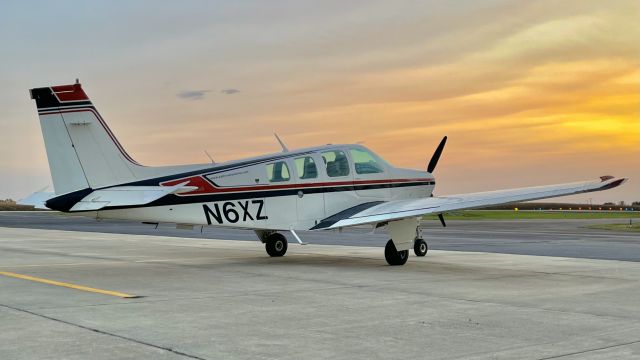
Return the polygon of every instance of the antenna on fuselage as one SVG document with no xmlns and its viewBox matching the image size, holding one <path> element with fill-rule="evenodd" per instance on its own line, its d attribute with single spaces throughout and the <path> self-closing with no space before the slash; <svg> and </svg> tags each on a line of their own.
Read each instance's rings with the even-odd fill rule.
<svg viewBox="0 0 640 360">
<path fill-rule="evenodd" d="M 277 140 L 282 148 L 282 152 L 289 152 L 289 150 L 280 138 L 277 133 L 274 133 L 274 135 Z"/>
<path fill-rule="evenodd" d="M 210 160 L 212 164 L 216 164 L 215 160 L 212 157 L 207 151 L 205 148 L 204 152 Z"/>
</svg>

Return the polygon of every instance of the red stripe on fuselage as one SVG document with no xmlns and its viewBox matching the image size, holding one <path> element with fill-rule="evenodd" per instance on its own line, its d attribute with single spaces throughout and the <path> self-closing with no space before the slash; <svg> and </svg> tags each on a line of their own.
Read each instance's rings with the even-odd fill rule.
<svg viewBox="0 0 640 360">
<path fill-rule="evenodd" d="M 298 189 L 324 187 L 369 185 L 382 184 L 408 183 L 415 182 L 430 182 L 435 180 L 432 178 L 396 179 L 366 180 L 342 181 L 305 183 L 273 185 L 266 185 L 234 187 L 216 187 L 208 181 L 202 176 L 195 176 L 159 183 L 163 186 L 170 186 L 179 184 L 184 182 L 189 181 L 185 186 L 197 186 L 199 190 L 178 194 L 179 196 L 188 195 L 199 195 L 238 192 L 263 191 L 268 190 Z"/>
</svg>

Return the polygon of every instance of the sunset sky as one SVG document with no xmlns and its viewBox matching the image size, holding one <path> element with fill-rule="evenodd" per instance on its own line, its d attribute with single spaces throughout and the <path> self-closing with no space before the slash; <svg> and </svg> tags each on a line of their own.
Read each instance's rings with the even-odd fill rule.
<svg viewBox="0 0 640 360">
<path fill-rule="evenodd" d="M 34 101 L 29 99 L 28 88 L 71 83 L 77 78 L 129 153 L 139 162 L 149 165 L 207 162 L 205 148 L 218 162 L 280 150 L 272 134 L 276 131 L 290 148 L 324 144 L 362 142 L 395 165 L 424 169 L 442 135 L 450 137 L 436 172 L 438 195 L 593 179 L 608 174 L 632 178 L 626 185 L 614 190 L 565 198 L 575 202 L 640 201 L 640 1 L 556 1 L 384 1 L 195 1 L 165 2 L 59 1 L 51 2 L 3 1 L 0 5 L 1 66 L 0 71 L 0 198 L 20 198 L 51 183 Z"/>
</svg>

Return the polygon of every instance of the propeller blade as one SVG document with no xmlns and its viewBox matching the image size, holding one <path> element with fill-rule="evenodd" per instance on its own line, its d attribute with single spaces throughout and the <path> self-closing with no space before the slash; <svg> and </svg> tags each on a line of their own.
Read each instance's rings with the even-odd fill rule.
<svg viewBox="0 0 640 360">
<path fill-rule="evenodd" d="M 446 224 L 442 213 L 441 213 L 437 215 L 439 216 L 438 217 L 443 227 L 446 227 Z"/>
<path fill-rule="evenodd" d="M 427 170 L 430 174 L 433 172 L 438 162 L 443 150 L 447 140 L 447 136 L 445 136 L 440 143 L 436 149 L 428 165 Z"/>
</svg>

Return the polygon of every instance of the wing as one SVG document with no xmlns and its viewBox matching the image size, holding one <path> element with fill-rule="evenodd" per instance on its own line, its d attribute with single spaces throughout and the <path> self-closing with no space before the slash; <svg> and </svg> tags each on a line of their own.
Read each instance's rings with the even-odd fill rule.
<svg viewBox="0 0 640 360">
<path fill-rule="evenodd" d="M 627 179 L 616 179 L 610 176 L 603 176 L 599 180 L 552 185 L 473 193 L 446 196 L 384 202 L 371 202 L 352 207 L 323 220 L 309 230 L 318 230 L 338 228 L 358 225 L 387 222 L 430 214 L 440 214 L 448 211 L 477 208 L 508 203 L 541 199 L 604 190 L 616 187 L 624 183 Z"/>
</svg>

